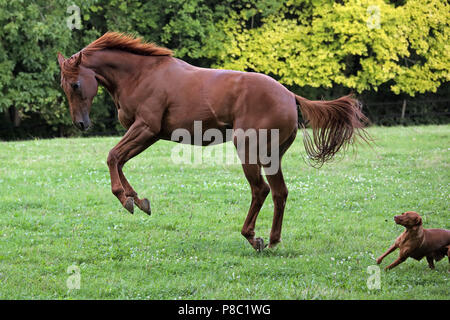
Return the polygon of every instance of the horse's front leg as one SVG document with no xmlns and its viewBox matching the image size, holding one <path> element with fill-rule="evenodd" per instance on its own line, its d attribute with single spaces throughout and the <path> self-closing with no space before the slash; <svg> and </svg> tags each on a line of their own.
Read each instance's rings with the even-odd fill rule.
<svg viewBox="0 0 450 320">
<path fill-rule="evenodd" d="M 111 181 L 111 188 L 113 193 L 130 213 L 134 213 L 134 202 L 140 208 L 147 213 L 150 213 L 150 202 L 146 199 L 139 199 L 136 193 L 126 179 L 122 171 L 122 168 L 126 162 L 143 151 L 149 146 L 158 140 L 156 133 L 151 130 L 144 122 L 137 120 L 128 130 L 121 140 L 109 153 L 107 161 L 110 173 Z"/>
<path fill-rule="evenodd" d="M 151 210 L 150 201 L 146 198 L 139 198 L 137 193 L 132 187 L 127 180 L 123 173 L 122 168 L 119 167 L 119 177 L 125 192 L 125 196 L 128 198 L 130 197 L 134 199 L 134 202 L 138 207 L 140 209 L 149 215 L 151 215 Z"/>
</svg>

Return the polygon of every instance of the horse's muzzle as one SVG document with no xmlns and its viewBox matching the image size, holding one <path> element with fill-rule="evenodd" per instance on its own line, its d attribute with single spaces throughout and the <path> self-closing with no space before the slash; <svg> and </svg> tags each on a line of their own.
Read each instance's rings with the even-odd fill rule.
<svg viewBox="0 0 450 320">
<path fill-rule="evenodd" d="M 88 118 L 81 121 L 75 121 L 74 124 L 76 127 L 82 131 L 86 131 L 91 126 L 91 122 Z"/>
<path fill-rule="evenodd" d="M 92 124 L 90 119 L 88 115 L 84 115 L 82 119 L 79 119 L 75 121 L 73 121 L 73 123 L 76 127 L 82 131 L 85 131 L 90 128 L 91 124 Z"/>
</svg>

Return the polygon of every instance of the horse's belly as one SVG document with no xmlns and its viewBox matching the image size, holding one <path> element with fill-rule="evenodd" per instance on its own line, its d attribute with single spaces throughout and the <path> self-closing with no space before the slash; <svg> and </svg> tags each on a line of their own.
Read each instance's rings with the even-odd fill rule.
<svg viewBox="0 0 450 320">
<path fill-rule="evenodd" d="M 210 121 L 193 120 L 176 127 L 173 127 L 169 130 L 165 130 L 160 134 L 160 138 L 164 140 L 169 140 L 180 143 L 204 146 L 220 144 L 231 140 L 232 130 L 231 126 L 214 123 Z"/>
</svg>

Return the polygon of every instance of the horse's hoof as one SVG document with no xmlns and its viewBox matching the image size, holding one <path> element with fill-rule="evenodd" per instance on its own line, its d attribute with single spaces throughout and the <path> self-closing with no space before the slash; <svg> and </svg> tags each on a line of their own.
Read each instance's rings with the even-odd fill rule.
<svg viewBox="0 0 450 320">
<path fill-rule="evenodd" d="M 150 201 L 147 199 L 145 198 L 141 200 L 139 204 L 137 204 L 140 209 L 149 215 L 151 215 L 151 210 Z"/>
<path fill-rule="evenodd" d="M 124 206 L 132 215 L 134 212 L 134 199 L 132 197 L 128 197 L 125 202 Z"/>
<path fill-rule="evenodd" d="M 264 250 L 263 249 L 267 246 L 264 245 L 264 240 L 262 238 L 258 237 L 259 238 L 255 238 L 255 247 L 256 251 L 260 252 Z"/>
<path fill-rule="evenodd" d="M 278 242 L 269 243 L 268 247 L 271 249 L 275 248 L 280 242 L 281 241 L 276 241 Z"/>
</svg>

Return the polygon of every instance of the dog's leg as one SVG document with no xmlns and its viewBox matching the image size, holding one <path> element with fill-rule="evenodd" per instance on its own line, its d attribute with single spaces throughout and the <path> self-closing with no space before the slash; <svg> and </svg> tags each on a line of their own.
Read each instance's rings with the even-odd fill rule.
<svg viewBox="0 0 450 320">
<path fill-rule="evenodd" d="M 447 247 L 448 251 L 447 252 L 448 260 L 450 265 L 450 245 L 448 246 Z M 450 274 L 450 269 L 448 271 Z"/>
<path fill-rule="evenodd" d="M 397 247 L 395 244 L 393 245 L 382 255 L 376 260 L 377 264 L 380 264 L 385 257 L 397 249 Z"/>
<path fill-rule="evenodd" d="M 385 268 L 385 270 L 389 270 L 393 268 L 403 262 L 407 259 L 407 256 L 400 255 L 396 260 Z"/>
<path fill-rule="evenodd" d="M 432 269 L 435 269 L 434 262 L 434 260 L 432 256 L 426 256 L 427 261 L 430 268 L 430 269 L 434 270 Z"/>
</svg>

